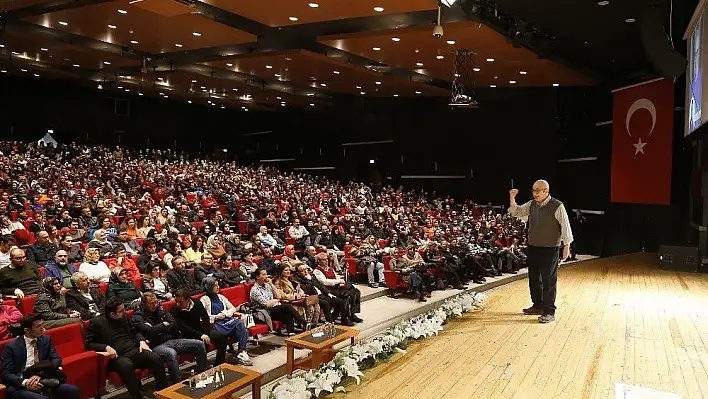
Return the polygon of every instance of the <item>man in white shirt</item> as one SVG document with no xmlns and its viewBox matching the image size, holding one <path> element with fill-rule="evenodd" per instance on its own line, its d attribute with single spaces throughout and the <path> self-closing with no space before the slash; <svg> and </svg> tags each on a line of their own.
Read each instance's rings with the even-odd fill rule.
<svg viewBox="0 0 708 399">
<path fill-rule="evenodd" d="M 12 245 L 12 241 L 9 237 L 4 235 L 0 235 L 0 268 L 3 268 L 9 266 L 11 262 L 10 259 L 10 254 L 11 250 L 17 248 L 16 246 Z"/>
<path fill-rule="evenodd" d="M 58 379 L 52 378 L 51 374 L 55 371 L 60 370 L 62 361 L 48 335 L 44 335 L 45 330 L 42 317 L 36 314 L 31 314 L 24 317 L 20 323 L 24 333 L 7 344 L 3 350 L 1 363 L 2 382 L 8 386 L 8 399 L 48 399 L 47 393 L 65 399 L 80 399 L 80 392 L 78 387 L 68 384 L 61 384 Z"/>
</svg>

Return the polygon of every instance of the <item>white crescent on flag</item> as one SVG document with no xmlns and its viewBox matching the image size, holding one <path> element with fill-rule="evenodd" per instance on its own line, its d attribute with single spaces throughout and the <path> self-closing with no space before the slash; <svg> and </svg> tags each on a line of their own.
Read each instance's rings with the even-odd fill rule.
<svg viewBox="0 0 708 399">
<path fill-rule="evenodd" d="M 627 133 L 631 137 L 632 135 L 629 128 L 629 125 L 632 117 L 635 112 L 641 109 L 646 109 L 650 113 L 652 120 L 652 126 L 648 134 L 649 136 L 653 132 L 656 122 L 656 108 L 653 102 L 648 99 L 644 98 L 640 98 L 632 103 L 627 112 L 626 116 L 625 125 Z"/>
</svg>

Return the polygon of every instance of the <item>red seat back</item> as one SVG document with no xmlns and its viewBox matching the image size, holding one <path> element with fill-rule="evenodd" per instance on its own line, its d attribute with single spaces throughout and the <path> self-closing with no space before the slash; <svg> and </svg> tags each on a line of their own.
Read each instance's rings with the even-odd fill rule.
<svg viewBox="0 0 708 399">
<path fill-rule="evenodd" d="M 172 308 L 174 307 L 176 303 L 175 302 L 174 300 L 169 300 L 171 301 L 165 301 L 161 302 L 161 305 L 164 310 L 166 313 L 170 313 Z"/>
<path fill-rule="evenodd" d="M 86 351 L 84 344 L 84 340 L 80 338 L 82 334 L 81 324 L 77 323 L 67 325 L 47 330 L 46 334 L 50 336 L 55 347 L 59 355 L 64 358 L 82 353 Z"/>
<path fill-rule="evenodd" d="M 28 315 L 33 313 L 34 311 L 34 306 L 37 296 L 35 295 L 29 295 L 19 300 L 19 304 L 18 308 L 24 315 Z"/>
<path fill-rule="evenodd" d="M 237 306 L 247 302 L 249 302 L 249 298 L 246 292 L 246 286 L 242 284 L 236 286 L 220 290 L 220 293 L 226 297 L 234 306 Z"/>
</svg>

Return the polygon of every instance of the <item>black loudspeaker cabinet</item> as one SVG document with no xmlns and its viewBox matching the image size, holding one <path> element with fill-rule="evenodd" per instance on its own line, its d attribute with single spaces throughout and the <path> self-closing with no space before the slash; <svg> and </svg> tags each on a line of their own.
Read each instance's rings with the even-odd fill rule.
<svg viewBox="0 0 708 399">
<path fill-rule="evenodd" d="M 642 8 L 640 15 L 640 27 L 643 46 L 648 59 L 654 68 L 662 77 L 674 79 L 682 75 L 685 71 L 687 65 L 687 61 L 682 55 L 675 51 L 668 36 L 663 23 L 665 18 L 657 7 L 651 6 Z"/>
<path fill-rule="evenodd" d="M 660 268 L 667 270 L 686 272 L 698 272 L 700 268 L 701 260 L 698 248 L 699 247 L 685 246 L 660 245 L 657 255 L 657 261 Z"/>
</svg>

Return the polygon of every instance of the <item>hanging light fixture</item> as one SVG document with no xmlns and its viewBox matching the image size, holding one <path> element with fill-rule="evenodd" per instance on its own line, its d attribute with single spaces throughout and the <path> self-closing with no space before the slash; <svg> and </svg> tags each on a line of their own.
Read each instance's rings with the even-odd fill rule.
<svg viewBox="0 0 708 399">
<path fill-rule="evenodd" d="M 440 0 L 440 3 L 448 7 L 452 7 L 456 2 L 458 0 Z"/>
</svg>

